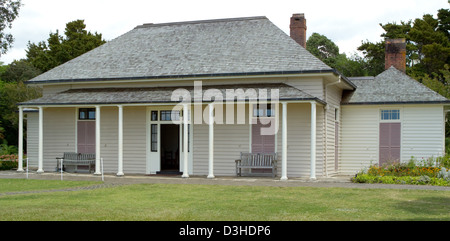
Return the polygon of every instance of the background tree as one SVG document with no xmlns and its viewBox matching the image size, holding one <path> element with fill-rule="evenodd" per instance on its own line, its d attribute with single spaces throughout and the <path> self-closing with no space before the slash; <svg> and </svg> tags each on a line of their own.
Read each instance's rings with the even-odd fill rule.
<svg viewBox="0 0 450 241">
<path fill-rule="evenodd" d="M 12 22 L 17 18 L 21 4 L 21 0 L 0 0 L 0 55 L 5 54 L 10 47 L 14 40 L 12 35 L 4 32 L 7 28 L 12 28 Z"/>
<path fill-rule="evenodd" d="M 442 76 L 441 70 L 443 69 L 445 64 L 449 62 L 450 50 L 450 36 L 449 32 L 450 26 L 450 14 L 449 9 L 439 9 L 436 20 L 431 14 L 425 14 L 422 18 L 418 18 L 413 21 L 403 22 L 399 24 L 394 23 L 380 24 L 385 32 L 380 36 L 384 38 L 405 38 L 407 45 L 406 61 L 407 65 L 407 73 L 419 79 L 426 75 L 431 76 L 435 74 Z M 364 42 L 357 49 L 363 53 L 365 59 L 373 67 L 373 73 L 370 74 L 374 76 L 384 71 L 384 62 L 385 42 L 383 41 L 372 43 L 368 41 Z"/>
<path fill-rule="evenodd" d="M 76 20 L 66 24 L 64 36 L 60 35 L 58 30 L 56 33 L 50 33 L 49 37 L 46 42 L 42 41 L 36 44 L 28 42 L 27 57 L 28 61 L 35 67 L 41 71 L 45 72 L 55 67 L 81 55 L 105 43 L 106 41 L 102 39 L 102 34 L 88 32 L 84 23 L 84 20 Z"/>
<path fill-rule="evenodd" d="M 41 88 L 26 85 L 22 82 L 8 82 L 8 83 L 0 81 L 0 122 L 2 126 L 4 139 L 8 144 L 13 145 L 17 145 L 18 122 L 17 103 L 23 102 L 29 100 L 38 98 L 42 96 L 42 92 Z"/>
<path fill-rule="evenodd" d="M 49 38 L 36 44 L 32 43 L 28 43 L 27 55 L 27 59 L 17 60 L 8 65 L 4 65 L 0 62 L 0 144 L 17 145 L 18 122 L 17 103 L 18 103 L 38 98 L 42 96 L 42 88 L 26 85 L 23 83 L 38 75 L 91 50 L 105 43 L 101 34 L 88 32 L 83 20 L 76 20 L 66 24 L 64 36 L 60 35 L 58 31 L 55 33 L 50 33 Z M 0 0 L 0 3 L 5 2 Z"/>
<path fill-rule="evenodd" d="M 317 33 L 313 33 L 307 40 L 306 49 L 329 66 L 337 70 L 341 73 L 348 77 L 355 76 L 363 76 L 367 75 L 367 70 L 362 58 L 358 57 L 357 55 L 353 55 L 350 59 L 344 53 L 340 54 L 339 51 L 339 47 L 331 40 L 325 36 Z"/>
<path fill-rule="evenodd" d="M 20 60 L 14 60 L 11 64 L 7 65 L 5 69 L 0 74 L 0 79 L 4 81 L 5 82 L 23 82 L 31 79 L 35 77 L 41 73 L 41 71 L 33 66 L 33 65 L 24 59 Z"/>
<path fill-rule="evenodd" d="M 313 33 L 308 39 L 306 45 L 306 49 L 311 53 L 320 59 L 326 64 L 332 67 L 336 65 L 336 59 L 339 54 L 339 48 L 333 41 L 329 39 L 325 36 L 317 33 Z"/>
</svg>

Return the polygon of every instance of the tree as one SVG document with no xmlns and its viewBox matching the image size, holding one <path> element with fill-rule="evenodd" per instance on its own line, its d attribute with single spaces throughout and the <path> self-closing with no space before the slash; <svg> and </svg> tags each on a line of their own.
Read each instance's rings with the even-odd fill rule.
<svg viewBox="0 0 450 241">
<path fill-rule="evenodd" d="M 317 33 L 313 33 L 308 39 L 306 46 L 308 51 L 310 52 L 329 66 L 337 70 L 344 75 L 349 77 L 352 76 L 362 76 L 367 75 L 367 73 L 364 62 L 362 62 L 362 59 L 355 55 L 349 58 L 344 53 L 340 54 L 338 46 L 331 40 L 325 36 Z"/>
<path fill-rule="evenodd" d="M 59 31 L 50 34 L 47 42 L 42 41 L 36 44 L 28 42 L 27 59 L 32 63 L 34 67 L 38 68 L 40 71 L 45 72 L 55 67 L 81 55 L 105 43 L 106 41 L 102 39 L 102 34 L 88 32 L 84 23 L 84 20 L 76 20 L 66 24 L 65 32 L 64 33 L 65 37 L 59 34 Z"/>
<path fill-rule="evenodd" d="M 12 28 L 12 22 L 17 18 L 21 4 L 21 0 L 0 0 L 0 56 L 6 53 L 13 43 L 14 39 L 12 35 L 4 32 L 6 28 Z"/>
<path fill-rule="evenodd" d="M 23 59 L 21 60 L 15 60 L 10 64 L 6 66 L 5 70 L 1 73 L 0 74 L 0 79 L 1 79 L 6 82 L 23 82 L 31 79 L 35 77 L 41 73 L 41 71 L 33 66 L 32 64 L 27 61 Z"/>
<path fill-rule="evenodd" d="M 438 12 L 438 17 L 436 20 L 431 14 L 425 14 L 422 18 L 418 18 L 413 21 L 403 22 L 399 24 L 394 23 L 380 24 L 385 32 L 380 36 L 384 38 L 406 38 L 407 47 L 406 60 L 407 66 L 407 74 L 420 77 L 427 75 L 431 76 L 438 73 L 442 77 L 441 71 L 445 64 L 449 62 L 450 54 L 450 36 L 449 32 L 450 26 L 450 14 L 449 9 L 440 9 Z M 357 49 L 363 52 L 364 56 L 373 68 L 374 72 L 372 75 L 376 75 L 384 71 L 384 64 L 385 40 L 376 43 L 364 42 Z"/>
<path fill-rule="evenodd" d="M 306 45 L 306 49 L 325 63 L 331 67 L 335 66 L 336 62 L 336 58 L 339 54 L 339 49 L 337 45 L 331 40 L 329 39 L 325 36 L 317 33 L 313 33 L 308 39 Z"/>
<path fill-rule="evenodd" d="M 29 100 L 38 98 L 42 96 L 42 88 L 25 85 L 23 82 L 11 82 L 9 83 L 0 83 L 0 121 L 4 130 L 4 136 L 7 143 L 17 143 L 18 123 L 17 103 L 23 102 Z"/>
</svg>

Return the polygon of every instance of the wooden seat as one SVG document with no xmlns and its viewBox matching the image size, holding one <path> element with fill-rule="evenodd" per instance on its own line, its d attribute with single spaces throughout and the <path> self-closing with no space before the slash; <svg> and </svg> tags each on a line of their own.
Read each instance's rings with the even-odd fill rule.
<svg viewBox="0 0 450 241">
<path fill-rule="evenodd" d="M 242 168 L 255 169 L 271 169 L 272 173 L 272 177 L 275 177 L 277 173 L 277 153 L 247 153 L 241 152 L 240 156 L 241 158 L 237 160 L 235 160 L 236 164 L 236 175 L 238 176 L 242 176 Z"/>
</svg>

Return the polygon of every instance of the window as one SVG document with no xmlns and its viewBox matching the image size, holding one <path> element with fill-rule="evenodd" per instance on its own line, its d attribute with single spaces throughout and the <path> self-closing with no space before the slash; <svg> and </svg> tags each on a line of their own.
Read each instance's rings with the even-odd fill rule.
<svg viewBox="0 0 450 241">
<path fill-rule="evenodd" d="M 275 106 L 272 104 L 255 104 L 257 105 L 253 105 L 253 117 L 274 117 L 275 115 Z"/>
<path fill-rule="evenodd" d="M 381 120 L 400 120 L 400 111 L 398 110 L 381 110 Z"/>
<path fill-rule="evenodd" d="M 95 108 L 80 108 L 79 111 L 79 120 L 95 120 Z"/>
<path fill-rule="evenodd" d="M 156 124 L 152 124 L 151 127 L 151 151 L 153 152 L 157 152 L 158 138 L 158 125 Z"/>
<path fill-rule="evenodd" d="M 158 121 L 158 111 L 151 111 L 151 121 Z"/>
<path fill-rule="evenodd" d="M 160 113 L 161 117 L 161 121 L 179 121 L 180 119 L 180 111 L 170 111 L 166 110 L 168 111 L 161 111 Z"/>
</svg>

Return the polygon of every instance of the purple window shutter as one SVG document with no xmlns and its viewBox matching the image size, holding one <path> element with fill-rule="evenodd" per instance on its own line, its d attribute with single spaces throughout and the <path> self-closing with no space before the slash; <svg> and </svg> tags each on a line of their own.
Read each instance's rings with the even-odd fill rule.
<svg viewBox="0 0 450 241">
<path fill-rule="evenodd" d="M 267 124 L 262 124 L 258 119 L 257 123 L 252 125 L 252 152 L 254 153 L 271 152 L 275 152 L 275 135 L 262 135 L 261 130 L 261 128 L 266 128 L 271 127 L 271 123 Z"/>
<path fill-rule="evenodd" d="M 399 123 L 391 123 L 390 138 L 391 138 L 390 149 L 391 147 L 390 154 L 393 161 L 399 162 L 400 158 L 401 135 L 401 124 Z"/>
<path fill-rule="evenodd" d="M 388 162 L 399 162 L 400 158 L 401 136 L 401 123 L 380 123 L 379 143 L 380 165 L 382 165 Z"/>
<path fill-rule="evenodd" d="M 78 121 L 77 132 L 77 145 L 78 149 L 77 149 L 79 153 L 95 153 L 95 121 Z"/>
<path fill-rule="evenodd" d="M 336 122 L 335 125 L 335 171 L 338 171 L 339 153 L 338 151 L 339 149 L 339 122 Z"/>
</svg>

